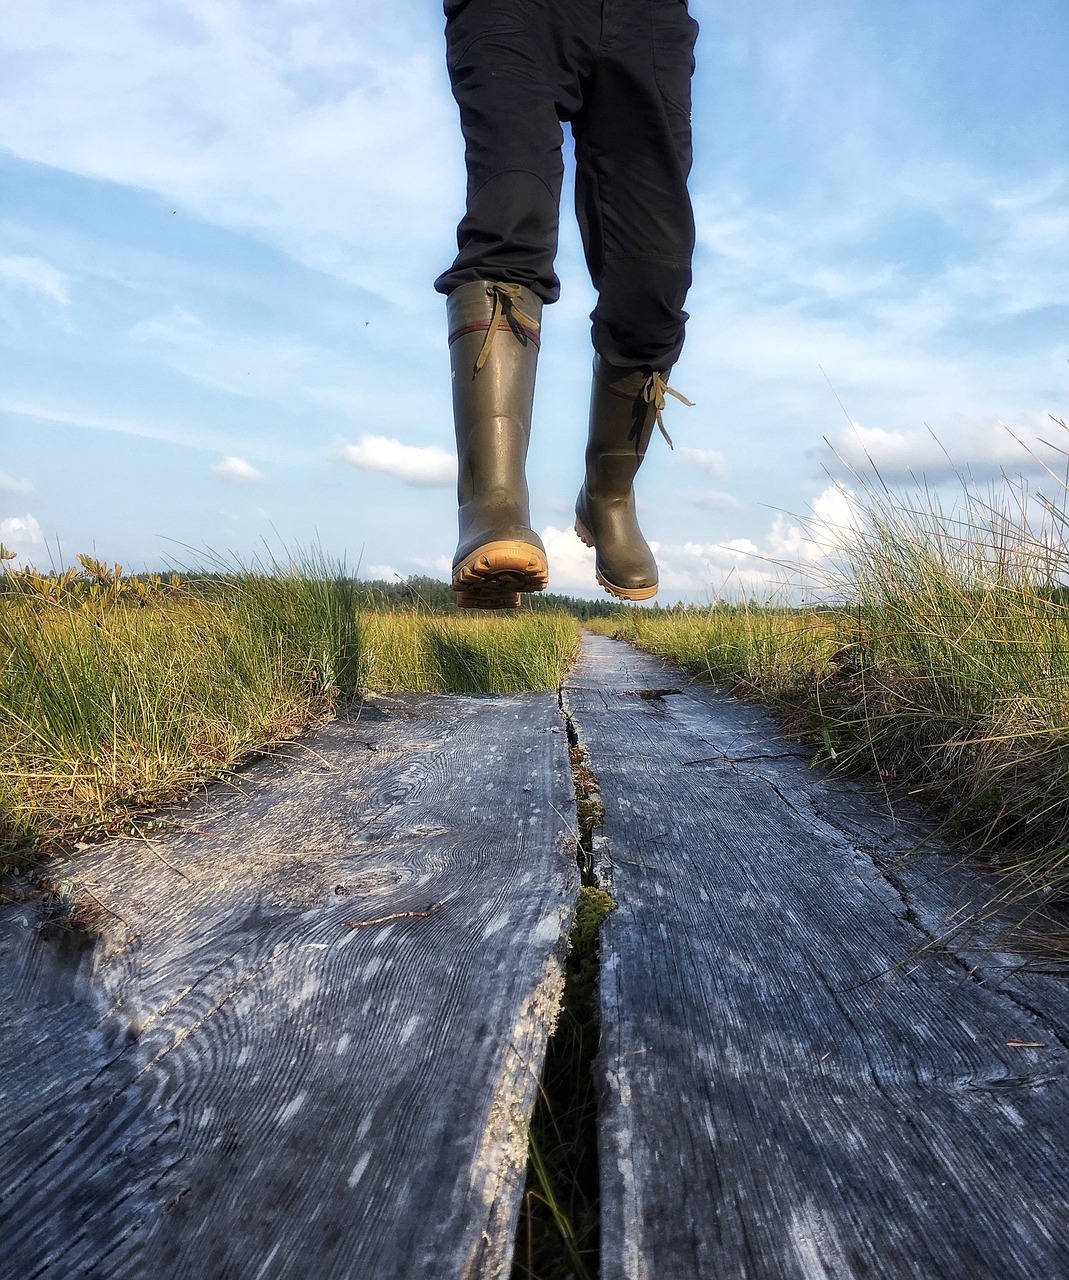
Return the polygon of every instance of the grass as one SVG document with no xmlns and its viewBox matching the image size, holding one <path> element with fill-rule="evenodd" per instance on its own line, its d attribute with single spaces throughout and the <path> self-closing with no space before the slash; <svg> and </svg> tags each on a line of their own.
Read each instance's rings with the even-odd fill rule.
<svg viewBox="0 0 1069 1280">
<path fill-rule="evenodd" d="M 1006 481 L 987 494 L 966 483 L 948 510 L 928 492 L 902 497 L 876 485 L 866 490 L 860 528 L 847 550 L 837 585 L 839 604 L 799 608 L 744 602 L 699 610 L 630 612 L 615 623 L 615 632 L 702 678 L 725 684 L 742 696 L 761 700 L 781 715 L 788 731 L 810 740 L 831 767 L 877 774 L 885 784 L 934 806 L 948 827 L 1002 873 L 984 910 L 1029 897 L 1035 903 L 1069 901 L 1069 590 L 1069 547 L 1065 503 L 1036 498 L 1022 483 Z"/>
<path fill-rule="evenodd" d="M 564 613 L 521 611 L 515 614 L 436 615 L 427 613 L 377 610 L 362 615 L 361 684 L 372 690 L 498 693 L 556 689 L 560 683 L 578 646 L 578 627 L 575 619 Z"/>
<path fill-rule="evenodd" d="M 0 588 L 0 871 L 12 871 L 71 842 L 134 827 L 144 830 L 145 811 L 187 795 L 195 786 L 332 716 L 339 704 L 372 689 L 488 693 L 557 687 L 577 643 L 577 623 L 562 613 L 524 611 L 508 616 L 439 615 L 423 609 L 361 609 L 361 586 L 317 558 L 296 565 L 273 563 L 251 570 L 236 566 L 204 575 L 133 578 L 114 567 L 80 556 L 80 569 L 45 576 L 32 570 L 4 574 Z"/>
<path fill-rule="evenodd" d="M 44 876 L 40 859 L 86 839 L 120 832 L 149 833 L 159 825 L 150 812 L 333 715 L 339 705 L 374 690 L 486 694 L 557 689 L 578 646 L 578 623 L 572 614 L 540 608 L 496 615 L 427 608 L 425 583 L 410 600 L 386 608 L 386 593 L 355 582 L 320 559 L 251 569 L 217 566 L 209 574 L 135 577 L 85 556 L 79 568 L 45 576 L 31 569 L 0 577 L 0 899 L 35 900 L 44 915 L 78 928 L 92 927 L 91 904 L 72 896 L 70 882 Z M 584 1260 L 597 1248 L 596 1165 L 580 1134 L 589 1128 L 593 1096 L 587 1076 L 597 1032 L 594 1023 L 597 926 L 607 907 L 595 890 L 583 888 L 569 957 L 566 1007 L 549 1058 L 551 1070 L 540 1123 L 545 1149 L 532 1140 L 525 1255 L 553 1269 L 562 1255 L 584 1277 Z M 576 1070 L 586 1083 L 579 1103 L 568 1096 Z M 551 1096 L 559 1114 L 545 1111 Z"/>
</svg>

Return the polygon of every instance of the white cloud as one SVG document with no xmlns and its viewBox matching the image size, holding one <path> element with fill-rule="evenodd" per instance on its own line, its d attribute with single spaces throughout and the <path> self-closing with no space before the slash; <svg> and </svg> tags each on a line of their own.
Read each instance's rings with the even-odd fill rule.
<svg viewBox="0 0 1069 1280">
<path fill-rule="evenodd" d="M 100 0 L 88 22 L 78 0 L 44 0 L 21 10 L 5 40 L 14 65 L 0 107 L 0 143 L 23 158 L 151 191 L 216 224 L 252 231 L 314 266 L 336 273 L 384 296 L 417 284 L 426 289 L 425 262 L 436 255 L 447 261 L 451 227 L 464 199 L 461 143 L 444 67 L 440 20 L 428 21 L 425 4 L 398 0 L 387 6 L 214 0 L 185 5 L 130 5 L 123 0 Z"/>
<path fill-rule="evenodd" d="M 716 450 L 682 446 L 676 452 L 680 460 L 691 467 L 705 472 L 714 479 L 719 480 L 726 478 L 726 462 L 723 454 Z"/>
<path fill-rule="evenodd" d="M 263 479 L 262 473 L 245 460 L 236 456 L 228 456 L 212 466 L 211 470 L 223 479 L 241 482 L 255 482 Z"/>
<path fill-rule="evenodd" d="M 380 435 L 363 435 L 355 444 L 340 440 L 336 447 L 336 454 L 339 459 L 362 470 L 394 476 L 410 484 L 420 486 L 445 486 L 456 482 L 456 459 L 453 454 L 437 446 L 412 446 Z"/>
<path fill-rule="evenodd" d="M 48 553 L 43 532 L 37 519 L 31 513 L 24 516 L 12 517 L 0 520 L 0 540 L 8 549 L 16 552 L 16 559 L 4 562 L 10 567 L 16 569 L 29 565 L 38 567 L 43 564 Z"/>
<path fill-rule="evenodd" d="M 595 552 L 581 542 L 572 527 L 561 529 L 549 524 L 539 532 L 545 547 L 550 568 L 550 591 L 567 591 L 573 589 L 599 589 L 595 574 Z"/>
<path fill-rule="evenodd" d="M 776 516 L 760 544 L 744 536 L 719 542 L 649 543 L 658 563 L 661 590 L 693 594 L 712 599 L 725 592 L 741 591 L 762 598 L 823 584 L 838 554 L 858 530 L 860 519 L 855 495 L 839 483 L 830 484 L 813 500 L 811 517 L 795 524 L 782 514 Z M 560 529 L 551 525 L 540 531 L 550 564 L 550 590 L 596 590 L 595 553 L 582 544 L 572 529 Z"/>
<path fill-rule="evenodd" d="M 420 573 L 438 577 L 447 580 L 451 578 L 452 564 L 452 558 L 445 554 L 429 558 L 415 557 L 411 563 Z"/>
<path fill-rule="evenodd" d="M 0 281 L 50 299 L 61 306 L 69 306 L 68 276 L 39 257 L 14 255 L 0 256 Z"/>
<path fill-rule="evenodd" d="M 33 488 L 32 484 L 28 479 L 11 477 L 0 471 L 0 491 L 13 493 L 24 494 L 30 492 Z"/>
<path fill-rule="evenodd" d="M 166 365 L 207 386 L 241 396 L 280 397 L 291 391 L 300 374 L 314 362 L 316 353 L 305 343 L 285 336 L 223 330 L 209 324 L 183 307 L 176 307 L 166 314 L 145 319 L 130 328 L 130 338 Z"/>
<path fill-rule="evenodd" d="M 863 528 L 863 514 L 861 505 L 854 491 L 837 483 L 825 489 L 812 503 L 812 517 L 807 526 L 811 539 L 826 557 L 855 544 Z"/>
<path fill-rule="evenodd" d="M 657 559 L 662 592 L 688 594 L 708 601 L 741 593 L 758 601 L 774 598 L 800 600 L 838 587 L 841 553 L 858 533 L 862 519 L 855 493 L 838 483 L 832 483 L 813 500 L 809 517 L 795 521 L 781 513 L 776 515 L 760 542 L 744 536 L 714 542 L 650 543 Z M 556 576 L 556 565 L 551 554 L 551 575 Z"/>
<path fill-rule="evenodd" d="M 404 581 L 404 576 L 390 564 L 370 564 L 362 575 L 364 579 L 378 581 Z"/>
<path fill-rule="evenodd" d="M 735 495 L 726 491 L 711 490 L 689 490 L 685 494 L 686 499 L 698 507 L 708 510 L 722 512 L 736 512 L 745 509 L 745 504 Z"/>
<path fill-rule="evenodd" d="M 838 483 L 832 483 L 812 502 L 810 515 L 796 524 L 784 513 L 776 514 L 760 554 L 784 570 L 791 571 L 830 562 L 842 551 L 855 543 L 862 529 L 863 518 L 855 492 Z"/>
<path fill-rule="evenodd" d="M 853 423 L 828 438 L 840 467 L 863 478 L 874 469 L 883 480 L 891 484 L 915 481 L 937 483 L 966 475 L 987 478 L 1006 473 L 1034 472 L 1040 468 L 1039 457 L 1050 452 L 1042 445 L 1043 425 L 1034 421 L 1011 428 L 997 421 L 978 422 L 962 417 L 945 425 L 938 435 L 924 430 L 890 430 Z M 1056 429 L 1048 422 L 1048 431 Z"/>
</svg>

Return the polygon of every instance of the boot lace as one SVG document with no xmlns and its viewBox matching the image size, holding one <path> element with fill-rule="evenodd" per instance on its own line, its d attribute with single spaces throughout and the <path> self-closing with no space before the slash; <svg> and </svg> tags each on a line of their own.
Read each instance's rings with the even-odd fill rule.
<svg viewBox="0 0 1069 1280">
<path fill-rule="evenodd" d="M 488 291 L 493 297 L 493 309 L 488 329 L 474 367 L 474 375 L 478 373 L 484 366 L 489 356 L 500 318 L 504 316 L 516 338 L 525 345 L 528 339 L 523 327 L 535 331 L 539 329 L 539 323 L 518 305 L 517 301 L 521 296 L 521 285 L 497 282 L 488 285 Z"/>
<path fill-rule="evenodd" d="M 671 395 L 688 407 L 693 407 L 693 403 L 683 395 L 668 385 L 666 379 L 661 373 L 654 371 L 649 375 L 642 391 L 643 400 L 654 408 L 658 428 L 669 446 L 674 450 L 673 442 L 664 425 L 662 414 L 665 407 L 665 394 Z"/>
</svg>

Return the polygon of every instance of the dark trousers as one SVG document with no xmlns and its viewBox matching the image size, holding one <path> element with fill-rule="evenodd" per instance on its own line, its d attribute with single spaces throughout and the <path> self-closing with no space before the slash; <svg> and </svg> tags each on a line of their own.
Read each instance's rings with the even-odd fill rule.
<svg viewBox="0 0 1069 1280">
<path fill-rule="evenodd" d="M 593 346 L 611 365 L 666 370 L 682 348 L 694 241 L 693 217 L 686 182 L 691 167 L 690 92 L 697 24 L 689 15 L 685 0 L 446 0 L 447 62 L 466 144 L 467 208 L 458 230 L 458 258 L 434 285 L 442 294 L 480 278 L 523 284 L 549 304 L 559 297 L 560 284 L 554 270 L 563 169 L 561 121 L 571 122 L 576 155 L 576 209 L 588 266 L 599 299 L 591 318 Z"/>
</svg>

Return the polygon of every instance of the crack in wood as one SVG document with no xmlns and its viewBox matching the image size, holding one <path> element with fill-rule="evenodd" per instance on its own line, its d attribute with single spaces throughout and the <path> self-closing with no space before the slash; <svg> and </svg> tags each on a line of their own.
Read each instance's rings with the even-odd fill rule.
<svg viewBox="0 0 1069 1280">
<path fill-rule="evenodd" d="M 606 927 L 602 973 L 602 1274 L 604 1280 L 730 1274 L 765 1280 L 834 1274 L 839 1280 L 910 1275 L 955 1280 L 964 1275 L 1029 1280 L 1036 1274 L 1069 1274 L 1069 1243 L 1063 1221 L 1069 1178 L 1057 1136 L 1069 1088 L 1069 1005 L 1063 984 L 1017 971 L 999 978 L 1000 957 L 955 955 L 949 948 L 920 953 L 934 933 L 916 901 L 938 904 L 952 892 L 948 881 L 919 888 L 888 872 L 853 832 L 861 797 L 854 795 L 849 821 L 835 820 L 832 784 L 805 768 L 806 753 L 733 751 L 728 744 L 759 731 L 774 742 L 765 713 L 699 689 L 642 711 L 600 691 L 667 684 L 672 670 L 608 641 L 585 636 L 583 655 L 569 682 L 569 700 L 599 776 L 606 814 L 603 836 L 623 906 Z M 747 765 L 746 772 L 684 767 L 665 773 L 665 760 Z M 889 973 L 892 982 L 873 1000 L 863 988 Z"/>
<path fill-rule="evenodd" d="M 76 991 L 68 980 L 43 1001 L 30 973 L 0 1019 L 0 1067 L 17 1069 L 6 1077 L 0 1188 L 5 1210 L 5 1263 L 15 1275 L 61 1280 L 74 1273 L 163 1280 L 203 1274 L 342 1280 L 349 1275 L 417 1275 L 446 1280 L 507 1275 L 520 1196 L 529 1111 L 559 991 L 563 941 L 578 885 L 574 848 L 551 815 L 574 827 L 570 774 L 553 698 L 539 694 L 487 699 L 414 695 L 396 700 L 404 713 L 360 727 L 327 724 L 315 738 L 321 757 L 305 770 L 261 760 L 241 776 L 241 788 L 211 789 L 184 810 L 186 830 L 162 835 L 161 852 L 195 881 L 191 885 L 129 843 L 88 850 L 82 872 L 130 925 L 108 922 Z M 0 975 L 28 973 L 23 952 L 0 921 Z M 381 731 L 381 751 L 368 750 L 368 737 Z"/>
</svg>

